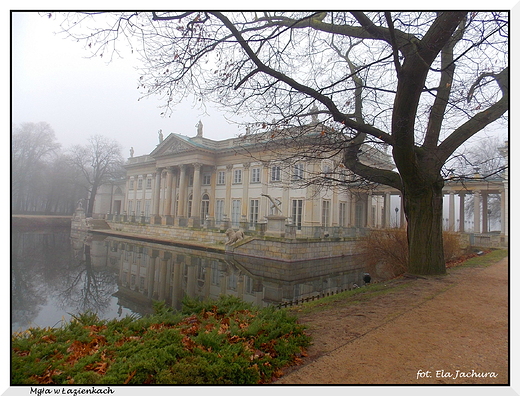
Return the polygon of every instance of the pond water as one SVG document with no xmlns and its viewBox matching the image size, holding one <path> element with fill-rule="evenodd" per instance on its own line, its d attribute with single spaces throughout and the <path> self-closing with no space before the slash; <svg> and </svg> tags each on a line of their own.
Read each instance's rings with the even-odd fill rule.
<svg viewBox="0 0 520 396">
<path fill-rule="evenodd" d="M 105 319 L 119 318 L 129 315 L 141 316 L 153 312 L 153 301 L 164 301 L 170 306 L 179 309 L 185 296 L 204 299 L 217 299 L 221 294 L 233 295 L 262 307 L 352 288 L 354 284 L 362 285 L 364 268 L 352 258 L 341 258 L 291 263 L 213 253 L 142 241 L 88 233 L 73 233 L 68 229 L 41 230 L 37 232 L 12 229 L 12 263 L 11 267 L 12 303 L 12 331 L 20 331 L 32 326 L 47 327 L 57 327 L 79 313 L 90 311 Z"/>
</svg>

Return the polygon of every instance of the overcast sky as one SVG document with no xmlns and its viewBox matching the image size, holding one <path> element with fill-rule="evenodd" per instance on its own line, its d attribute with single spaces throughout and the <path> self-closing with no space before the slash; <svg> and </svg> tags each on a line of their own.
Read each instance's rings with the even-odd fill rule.
<svg viewBox="0 0 520 396">
<path fill-rule="evenodd" d="M 195 136 L 197 123 L 200 119 L 204 126 L 204 136 L 216 140 L 237 136 L 240 131 L 236 124 L 229 124 L 222 115 L 212 109 L 208 116 L 199 109 L 194 109 L 189 102 L 179 107 L 171 117 L 161 116 L 160 101 L 157 96 L 139 101 L 140 94 L 137 88 L 138 73 L 135 69 L 137 60 L 131 57 L 115 60 L 108 65 L 106 60 L 89 58 L 82 44 L 55 34 L 59 29 L 59 19 L 44 17 L 35 12 L 13 12 L 12 17 L 12 121 L 16 126 L 26 122 L 47 122 L 55 132 L 57 139 L 65 149 L 74 144 L 85 144 L 89 136 L 99 134 L 109 137 L 121 143 L 124 157 L 128 157 L 130 147 L 134 147 L 136 156 L 150 153 L 158 143 L 158 132 L 161 128 L 165 137 L 172 132 Z"/>
</svg>

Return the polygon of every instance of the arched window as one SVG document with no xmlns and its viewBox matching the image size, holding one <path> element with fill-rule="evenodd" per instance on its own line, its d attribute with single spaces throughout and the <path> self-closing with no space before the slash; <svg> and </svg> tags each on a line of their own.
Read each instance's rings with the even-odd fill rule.
<svg viewBox="0 0 520 396">
<path fill-rule="evenodd" d="M 206 217 L 209 213 L 209 202 L 210 204 L 209 196 L 208 194 L 204 194 L 202 197 L 201 212 L 201 224 L 204 224 L 206 219 Z"/>
</svg>

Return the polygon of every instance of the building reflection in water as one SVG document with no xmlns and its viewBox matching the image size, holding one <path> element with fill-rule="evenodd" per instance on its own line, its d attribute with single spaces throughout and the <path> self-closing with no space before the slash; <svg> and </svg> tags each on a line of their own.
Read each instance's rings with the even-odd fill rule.
<svg viewBox="0 0 520 396">
<path fill-rule="evenodd" d="M 94 266 L 108 266 L 117 270 L 119 275 L 118 290 L 114 295 L 121 306 L 141 315 L 151 313 L 154 300 L 164 301 L 168 305 L 180 310 L 184 296 L 200 299 L 217 299 L 222 295 L 232 295 L 261 307 L 316 296 L 322 293 L 334 293 L 363 284 L 362 277 L 365 270 L 355 257 L 339 258 L 291 263 L 239 256 L 234 256 L 110 236 L 105 238 L 89 238 L 91 259 Z"/>
</svg>

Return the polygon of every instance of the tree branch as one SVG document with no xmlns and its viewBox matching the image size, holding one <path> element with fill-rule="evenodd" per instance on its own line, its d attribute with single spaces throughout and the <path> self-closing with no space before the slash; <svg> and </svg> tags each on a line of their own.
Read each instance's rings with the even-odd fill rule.
<svg viewBox="0 0 520 396">
<path fill-rule="evenodd" d="M 444 162 L 451 156 L 456 149 L 471 137 L 484 128 L 499 118 L 509 110 L 509 67 L 506 67 L 499 73 L 494 76 L 502 92 L 502 98 L 487 109 L 478 113 L 451 133 L 439 146 L 439 159 Z"/>
<path fill-rule="evenodd" d="M 348 127 L 371 135 L 385 141 L 392 141 L 391 137 L 386 133 L 370 125 L 353 121 L 339 111 L 332 99 L 309 87 L 300 83 L 286 75 L 269 67 L 261 61 L 235 26 L 226 16 L 219 12 L 212 12 L 211 14 L 220 19 L 225 26 L 229 29 L 247 55 L 255 64 L 259 71 L 271 76 L 280 81 L 285 83 L 294 89 L 315 99 L 325 105 L 329 110 L 335 121 L 342 123 Z"/>
</svg>

